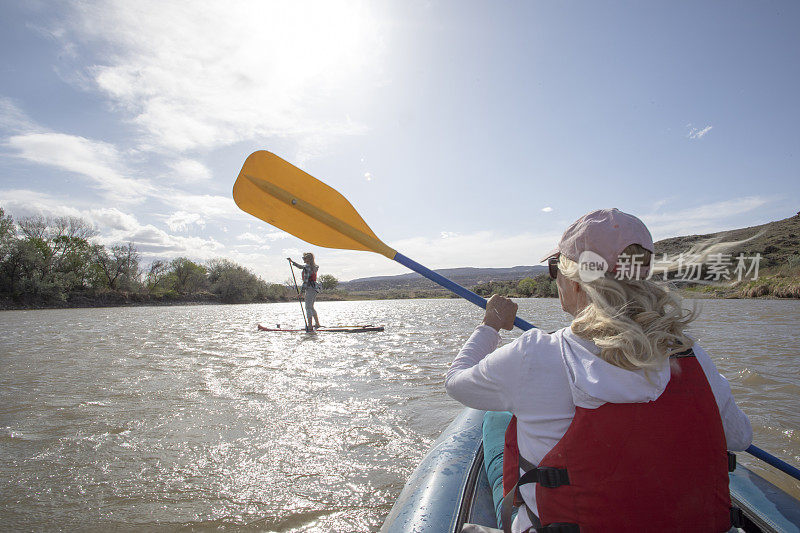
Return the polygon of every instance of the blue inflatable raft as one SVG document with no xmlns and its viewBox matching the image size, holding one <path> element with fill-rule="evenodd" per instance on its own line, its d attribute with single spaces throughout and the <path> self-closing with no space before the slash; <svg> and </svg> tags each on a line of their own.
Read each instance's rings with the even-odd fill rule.
<svg viewBox="0 0 800 533">
<path fill-rule="evenodd" d="M 482 433 L 483 411 L 464 409 L 433 445 L 421 463 L 410 477 L 382 527 L 381 533 L 458 533 L 466 522 L 497 528 L 492 492 L 483 464 Z M 730 489 L 733 503 L 744 511 L 744 528 L 730 531 L 763 532 L 800 532 L 800 502 L 742 465 L 738 465 L 735 471 L 730 474 Z"/>
</svg>

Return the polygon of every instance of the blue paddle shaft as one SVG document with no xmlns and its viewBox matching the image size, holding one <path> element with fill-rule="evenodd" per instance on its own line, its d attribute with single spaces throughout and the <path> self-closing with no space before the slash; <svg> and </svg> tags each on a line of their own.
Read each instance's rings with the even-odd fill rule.
<svg viewBox="0 0 800 533">
<path fill-rule="evenodd" d="M 751 445 L 744 451 L 763 461 L 794 478 L 795 479 L 800 480 L 800 470 L 793 466 L 770 454 L 764 450 L 753 445 Z"/>
<path fill-rule="evenodd" d="M 403 255 L 397 251 L 393 259 L 397 262 L 431 280 L 461 297 L 485 309 L 487 304 L 487 300 L 473 292 L 463 287 L 418 263 Z M 514 325 L 524 331 L 534 328 L 535 326 L 518 317 L 515 316 Z"/>
</svg>

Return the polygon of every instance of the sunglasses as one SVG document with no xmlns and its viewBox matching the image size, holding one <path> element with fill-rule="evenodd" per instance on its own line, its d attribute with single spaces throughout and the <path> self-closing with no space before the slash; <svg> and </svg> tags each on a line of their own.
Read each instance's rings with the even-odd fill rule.
<svg viewBox="0 0 800 533">
<path fill-rule="evenodd" d="M 549 274 L 552 280 L 556 280 L 558 273 L 558 268 L 559 256 L 557 255 L 548 259 L 548 268 Z"/>
</svg>

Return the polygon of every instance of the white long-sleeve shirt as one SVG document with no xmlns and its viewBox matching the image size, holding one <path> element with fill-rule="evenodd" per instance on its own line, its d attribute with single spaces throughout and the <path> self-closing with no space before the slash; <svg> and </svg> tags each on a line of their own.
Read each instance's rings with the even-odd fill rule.
<svg viewBox="0 0 800 533">
<path fill-rule="evenodd" d="M 598 357 L 600 350 L 593 342 L 579 337 L 568 327 L 549 334 L 533 328 L 512 342 L 497 349 L 500 337 L 497 331 L 483 324 L 475 330 L 449 368 L 444 382 L 447 393 L 462 404 L 476 409 L 512 412 L 518 418 L 517 439 L 521 456 L 537 465 L 566 432 L 575 413 L 575 407 L 596 408 L 605 403 L 631 403 L 653 401 L 662 394 L 670 378 L 669 364 L 646 378 L 643 371 L 628 371 L 607 363 Z M 734 451 L 743 450 L 751 444 L 752 428 L 749 419 L 736 405 L 728 382 L 718 371 L 710 356 L 696 343 L 692 349 L 710 385 L 721 416 L 728 449 Z M 536 512 L 534 484 L 521 486 L 522 499 Z M 519 512 L 512 528 L 514 532 L 523 531 L 531 526 L 526 512 Z"/>
</svg>

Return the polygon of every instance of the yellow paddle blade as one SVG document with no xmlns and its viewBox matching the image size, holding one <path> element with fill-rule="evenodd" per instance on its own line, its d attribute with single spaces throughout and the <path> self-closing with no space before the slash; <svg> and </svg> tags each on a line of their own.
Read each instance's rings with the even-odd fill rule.
<svg viewBox="0 0 800 533">
<path fill-rule="evenodd" d="M 393 260 L 397 252 L 379 240 L 346 198 L 334 189 L 272 153 L 263 150 L 252 153 L 246 160 L 233 187 L 233 197 L 237 205 L 246 212 L 311 244 L 323 247 L 377 252 Z"/>
</svg>

